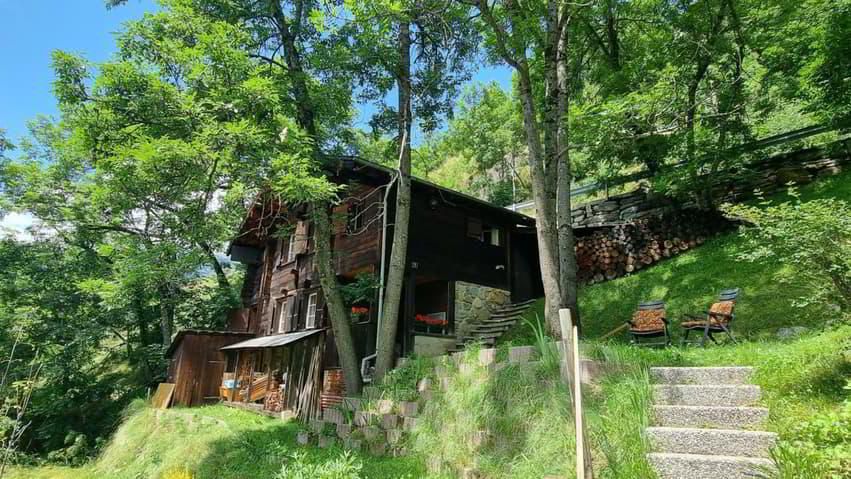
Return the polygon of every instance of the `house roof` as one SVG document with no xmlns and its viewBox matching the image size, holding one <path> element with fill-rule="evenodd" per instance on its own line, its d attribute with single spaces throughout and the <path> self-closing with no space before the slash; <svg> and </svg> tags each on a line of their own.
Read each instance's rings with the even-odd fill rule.
<svg viewBox="0 0 851 479">
<path fill-rule="evenodd" d="M 324 331 L 324 329 L 313 329 L 311 330 L 301 331 L 292 333 L 282 334 L 251 339 L 220 348 L 221 351 L 235 350 L 262 349 L 280 347 L 297 342 Z"/>
<path fill-rule="evenodd" d="M 165 357 L 171 357 L 177 347 L 186 335 L 209 336 L 221 336 L 244 337 L 252 337 L 256 334 L 248 332 L 228 331 L 205 330 L 195 329 L 183 329 L 176 334 L 165 353 Z"/>
<path fill-rule="evenodd" d="M 256 232 L 261 231 L 270 226 L 275 215 L 270 213 L 279 212 L 287 206 L 276 200 L 266 201 L 263 194 L 258 194 L 249 210 L 240 227 L 238 236 L 231 242 L 231 246 L 236 245 L 256 246 L 261 238 L 256 238 Z M 495 215 L 510 218 L 518 224 L 532 227 L 535 223 L 535 219 L 522 213 L 498 206 L 470 195 L 444 187 L 420 178 L 412 177 L 413 184 L 420 187 L 435 191 L 443 198 L 449 198 L 455 202 L 463 203 L 476 208 L 482 208 Z M 387 183 L 397 171 L 393 169 L 358 157 L 336 157 L 328 169 L 338 176 L 347 173 L 360 175 L 366 177 L 371 176 L 373 181 Z"/>
</svg>

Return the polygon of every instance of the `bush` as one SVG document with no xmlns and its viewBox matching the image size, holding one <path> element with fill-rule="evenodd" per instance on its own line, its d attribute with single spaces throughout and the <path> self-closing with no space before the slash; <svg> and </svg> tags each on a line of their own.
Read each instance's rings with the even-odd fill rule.
<svg viewBox="0 0 851 479">
<path fill-rule="evenodd" d="M 279 473 L 275 475 L 275 479 L 361 479 L 362 463 L 347 451 L 333 459 L 320 463 L 312 463 L 308 461 L 306 454 L 302 453 L 295 453 L 289 456 Z"/>
<path fill-rule="evenodd" d="M 739 255 L 740 259 L 751 261 L 768 260 L 788 265 L 795 271 L 792 280 L 797 283 L 807 282 L 815 288 L 807 288 L 807 294 L 796 300 L 796 305 L 801 306 L 820 303 L 837 305 L 846 310 L 851 308 L 851 207 L 848 203 L 833 199 L 820 199 L 807 202 L 787 202 L 777 205 L 760 207 L 740 205 L 726 207 L 725 211 L 750 223 L 754 227 L 745 227 L 741 232 L 749 242 L 750 250 Z"/>
<path fill-rule="evenodd" d="M 846 401 L 839 409 L 816 416 L 802 423 L 794 433 L 795 439 L 792 443 L 792 448 L 799 451 L 805 456 L 812 456 L 825 466 L 830 475 L 824 477 L 837 478 L 844 478 L 851 477 L 851 401 Z"/>
</svg>

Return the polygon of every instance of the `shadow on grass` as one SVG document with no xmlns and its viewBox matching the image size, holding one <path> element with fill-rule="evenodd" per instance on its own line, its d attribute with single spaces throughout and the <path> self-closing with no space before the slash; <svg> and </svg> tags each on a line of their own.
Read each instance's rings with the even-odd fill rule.
<svg viewBox="0 0 851 479">
<path fill-rule="evenodd" d="M 251 478 L 262 477 L 271 479 L 280 473 L 285 462 L 297 470 L 310 470 L 312 466 L 319 466 L 340 458 L 345 453 L 341 447 L 322 448 L 298 445 L 295 439 L 300 426 L 294 421 L 284 422 L 270 418 L 259 427 L 239 430 L 210 444 L 208 454 L 203 459 L 197 469 L 196 477 L 200 479 L 225 477 L 230 478 Z M 351 454 L 363 465 L 359 477 L 368 478 L 409 478 L 424 477 L 425 473 L 422 462 L 414 457 L 404 457 L 400 458 L 371 456 L 365 453 L 356 452 Z M 291 476 L 281 475 L 286 478 Z"/>
</svg>

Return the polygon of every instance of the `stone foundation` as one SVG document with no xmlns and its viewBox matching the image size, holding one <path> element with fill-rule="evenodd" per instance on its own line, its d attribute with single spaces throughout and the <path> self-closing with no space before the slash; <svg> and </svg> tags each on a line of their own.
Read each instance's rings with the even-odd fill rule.
<svg viewBox="0 0 851 479">
<path fill-rule="evenodd" d="M 473 326 L 489 318 L 494 311 L 510 304 L 511 300 L 509 291 L 460 281 L 455 281 L 455 331 L 457 337 L 463 337 L 470 333 Z"/>
</svg>

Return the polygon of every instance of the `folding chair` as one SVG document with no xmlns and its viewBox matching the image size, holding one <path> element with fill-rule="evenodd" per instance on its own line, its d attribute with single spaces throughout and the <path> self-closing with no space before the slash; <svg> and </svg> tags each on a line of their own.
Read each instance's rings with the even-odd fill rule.
<svg viewBox="0 0 851 479">
<path fill-rule="evenodd" d="M 712 334 L 723 333 L 734 343 L 738 343 L 731 332 L 731 324 L 735 317 L 735 309 L 736 301 L 740 292 L 739 288 L 722 290 L 717 301 L 702 315 L 686 314 L 681 325 L 685 332 L 682 343 L 684 345 L 689 343 L 688 338 L 691 331 L 703 331 L 703 336 L 697 341 L 691 341 L 704 347 L 708 338 L 716 344 L 720 344 Z"/>
<path fill-rule="evenodd" d="M 664 301 L 658 300 L 640 303 L 631 320 L 627 322 L 629 326 L 629 331 L 633 338 L 631 343 L 638 346 L 669 346 L 671 342 L 666 315 Z"/>
</svg>

